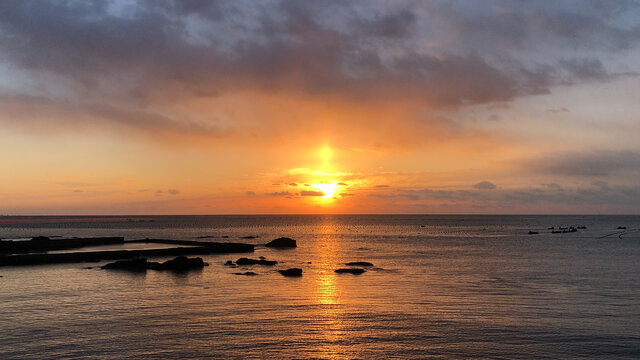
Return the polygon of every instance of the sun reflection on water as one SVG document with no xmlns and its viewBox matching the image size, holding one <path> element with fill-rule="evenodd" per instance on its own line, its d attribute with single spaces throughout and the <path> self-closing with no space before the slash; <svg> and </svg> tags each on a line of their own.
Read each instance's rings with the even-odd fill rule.
<svg viewBox="0 0 640 360">
<path fill-rule="evenodd" d="M 321 332 L 321 336 L 324 340 L 320 349 L 323 358 L 333 359 L 348 358 L 352 358 L 347 349 L 342 343 L 348 332 L 348 325 L 345 320 L 342 292 L 337 281 L 336 275 L 332 270 L 336 264 L 336 257 L 341 251 L 341 243 L 332 235 L 336 233 L 336 225 L 328 218 L 322 227 L 323 238 L 318 242 L 314 251 L 318 260 L 320 271 L 315 280 L 315 296 L 319 309 L 318 316 L 323 317 L 320 322 L 323 326 Z"/>
</svg>

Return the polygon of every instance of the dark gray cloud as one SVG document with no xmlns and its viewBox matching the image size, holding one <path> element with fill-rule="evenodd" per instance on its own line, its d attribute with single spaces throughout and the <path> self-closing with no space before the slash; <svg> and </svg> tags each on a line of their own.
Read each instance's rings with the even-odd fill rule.
<svg viewBox="0 0 640 360">
<path fill-rule="evenodd" d="M 206 124 L 212 119 L 187 119 L 155 109 L 183 98 L 214 97 L 241 91 L 331 96 L 361 100 L 409 100 L 429 106 L 453 107 L 481 103 L 506 102 L 520 96 L 549 93 L 552 86 L 585 81 L 603 81 L 616 76 L 602 61 L 605 51 L 622 51 L 636 47 L 640 38 L 640 26 L 628 19 L 640 14 L 640 4 L 630 1 L 554 2 L 489 1 L 485 3 L 453 2 L 373 1 L 364 3 L 348 1 L 274 1 L 267 4 L 241 1 L 159 1 L 126 3 L 110 1 L 54 2 L 26 0 L 0 2 L 0 60 L 36 82 L 36 86 L 25 86 L 21 101 L 14 101 L 14 110 L 45 113 L 53 108 L 59 113 L 70 113 L 64 119 L 75 119 L 79 113 L 140 128 L 157 126 L 169 132 L 218 136 L 225 131 Z M 577 58 L 569 49 L 594 49 L 602 53 Z M 58 89 L 53 92 L 47 76 L 56 76 Z M 39 93 L 40 98 L 23 98 L 34 93 Z"/>
<path fill-rule="evenodd" d="M 399 11 L 386 14 L 381 14 L 371 19 L 358 19 L 353 23 L 355 31 L 361 36 L 372 37 L 377 37 L 393 39 L 402 39 L 410 36 L 415 29 L 414 26 L 417 20 L 417 15 L 408 9 L 403 9 Z"/>
<path fill-rule="evenodd" d="M 283 196 L 284 197 L 289 197 L 293 195 L 292 193 L 288 192 L 271 192 L 273 193 L 268 193 L 267 195 L 279 197 Z"/>
<path fill-rule="evenodd" d="M 152 134 L 169 133 L 174 135 L 220 137 L 227 135 L 229 131 L 218 127 L 213 123 L 199 123 L 183 119 L 178 119 L 158 113 L 141 110 L 125 108 L 104 103 L 88 102 L 86 103 L 61 99 L 54 99 L 32 95 L 0 93 L 0 106 L 3 110 L 0 114 L 5 122 L 13 123 L 21 126 L 30 125 L 53 131 L 59 123 L 51 123 L 51 118 L 60 117 L 65 120 L 65 125 L 73 125 L 82 127 L 91 126 L 119 126 Z"/>
<path fill-rule="evenodd" d="M 482 181 L 473 185 L 473 188 L 478 189 L 491 190 L 496 189 L 496 185 L 491 182 L 487 181 Z"/>
<path fill-rule="evenodd" d="M 568 72 L 571 77 L 584 80 L 603 80 L 609 78 L 610 76 L 605 69 L 601 61 L 595 58 L 571 58 L 569 59 L 560 59 L 559 64 L 560 68 Z"/>
<path fill-rule="evenodd" d="M 553 113 L 568 113 L 571 111 L 565 107 L 560 107 L 562 108 L 557 108 L 547 109 L 546 112 Z"/>
<path fill-rule="evenodd" d="M 389 193 L 373 193 L 369 196 L 392 201 L 403 200 L 419 203 L 425 200 L 439 200 L 454 203 L 467 203 L 499 208 L 503 206 L 520 206 L 532 204 L 549 204 L 555 206 L 609 206 L 613 208 L 625 208 L 640 212 L 640 186 L 609 185 L 608 183 L 597 183 L 590 186 L 544 186 L 504 189 L 497 189 L 493 191 L 473 190 L 451 190 L 417 189 L 399 189 Z"/>
<path fill-rule="evenodd" d="M 503 1 L 487 1 L 471 5 L 463 1 L 454 1 L 444 5 L 429 6 L 431 10 L 450 21 L 458 36 L 470 44 L 493 47 L 505 44 L 521 48 L 536 48 L 545 43 L 553 42 L 557 45 L 567 45 L 573 49 L 590 48 L 600 48 L 608 50 L 625 50 L 637 45 L 639 40 L 640 28 L 636 22 L 623 20 L 627 16 L 638 13 L 640 5 L 634 0 L 612 2 L 606 1 L 575 1 L 565 0 L 550 2 Z"/>
<path fill-rule="evenodd" d="M 322 191 L 309 191 L 303 190 L 305 191 L 301 191 L 300 194 L 302 196 L 325 196 L 326 194 Z"/>
<path fill-rule="evenodd" d="M 640 152 L 632 151 L 612 151 L 577 152 L 553 154 L 535 159 L 523 160 L 519 160 L 520 164 L 530 171 L 559 176 L 596 177 L 605 177 L 624 172 L 631 172 L 636 173 L 640 172 Z"/>
</svg>

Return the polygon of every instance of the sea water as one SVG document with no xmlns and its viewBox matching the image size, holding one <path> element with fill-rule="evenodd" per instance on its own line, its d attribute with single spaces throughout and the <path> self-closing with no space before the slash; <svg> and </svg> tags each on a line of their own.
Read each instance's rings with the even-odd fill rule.
<svg viewBox="0 0 640 360">
<path fill-rule="evenodd" d="M 124 236 L 127 240 L 153 238 L 240 242 L 263 244 L 282 235 L 297 239 L 298 249 L 278 250 L 258 246 L 253 254 L 203 255 L 210 265 L 202 270 L 179 274 L 149 270 L 145 273 L 100 270 L 98 264 L 66 264 L 0 268 L 0 359 L 193 359 L 210 358 L 233 359 L 377 359 L 474 358 L 640 358 L 640 231 L 640 216 L 514 216 L 320 215 L 316 216 L 161 216 L 127 217 L 0 217 L 0 238 L 21 239 L 39 235 L 68 237 Z M 230 268 L 223 263 L 245 256 L 279 261 L 275 267 L 253 266 Z M 351 261 L 367 261 L 375 264 L 362 275 L 336 274 L 334 270 Z M 302 267 L 302 278 L 285 278 L 275 270 Z M 586 226 L 578 232 L 551 234 L 549 227 Z M 246 271 L 256 272 L 256 277 L 233 274 Z"/>
</svg>

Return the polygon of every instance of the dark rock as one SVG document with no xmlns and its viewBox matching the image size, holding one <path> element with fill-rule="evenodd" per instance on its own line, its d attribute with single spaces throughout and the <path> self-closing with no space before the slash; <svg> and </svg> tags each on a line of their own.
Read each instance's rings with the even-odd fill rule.
<svg viewBox="0 0 640 360">
<path fill-rule="evenodd" d="M 293 248 L 297 247 L 296 240 L 289 238 L 285 237 L 282 237 L 275 239 L 265 245 L 266 247 L 283 248 Z"/>
<path fill-rule="evenodd" d="M 560 230 L 555 230 L 550 232 L 553 234 L 562 233 L 562 231 Z"/>
<path fill-rule="evenodd" d="M 259 259 L 265 260 L 266 258 L 263 256 L 259 256 Z"/>
<path fill-rule="evenodd" d="M 298 268 L 289 268 L 291 269 L 283 270 L 278 270 L 279 273 L 285 276 L 292 277 L 297 277 L 302 276 L 302 269 Z"/>
<path fill-rule="evenodd" d="M 577 229 L 579 229 L 584 230 L 588 228 L 585 226 L 578 226 Z"/>
<path fill-rule="evenodd" d="M 539 232 L 535 231 L 529 231 L 528 234 L 531 235 L 535 234 L 539 234 Z"/>
<path fill-rule="evenodd" d="M 34 243 L 39 243 L 46 242 L 50 241 L 50 238 L 46 236 L 35 236 L 37 237 L 33 237 L 30 241 Z"/>
<path fill-rule="evenodd" d="M 198 257 L 194 258 L 188 258 L 185 256 L 179 256 L 175 258 L 161 263 L 150 263 L 149 268 L 155 270 L 167 270 L 180 272 L 185 271 L 201 269 L 209 264 L 205 263 L 202 258 Z"/>
<path fill-rule="evenodd" d="M 254 272 L 245 272 L 243 273 L 232 273 L 235 275 L 254 276 L 259 275 Z"/>
<path fill-rule="evenodd" d="M 245 236 L 241 238 L 245 239 L 254 239 L 259 237 L 257 236 Z"/>
<path fill-rule="evenodd" d="M 256 260 L 258 259 L 241 258 L 236 261 L 237 266 L 238 265 L 259 265 L 272 266 L 277 264 L 279 262 L 275 261 L 270 261 L 262 259 Z"/>
<path fill-rule="evenodd" d="M 359 261 L 361 262 L 350 262 L 345 264 L 345 265 L 350 266 L 369 267 L 372 267 L 373 265 L 373 264 L 369 262 L 365 262 Z"/>
<path fill-rule="evenodd" d="M 134 258 L 132 259 L 122 260 L 106 264 L 101 267 L 103 269 L 111 269 L 133 271 L 138 272 L 142 272 L 148 270 L 149 263 L 146 258 Z"/>
<path fill-rule="evenodd" d="M 340 274 L 343 273 L 348 273 L 356 275 L 359 275 L 365 272 L 366 270 L 359 268 L 342 268 L 340 269 L 336 269 L 335 272 Z"/>
<path fill-rule="evenodd" d="M 232 260 L 227 260 L 224 265 L 229 266 L 233 266 L 235 265 Z"/>
<path fill-rule="evenodd" d="M 618 226 L 617 229 L 621 230 L 625 230 L 628 228 L 625 226 Z"/>
<path fill-rule="evenodd" d="M 546 229 L 550 230 L 554 230 L 556 228 L 552 226 L 553 227 L 549 227 Z"/>
</svg>

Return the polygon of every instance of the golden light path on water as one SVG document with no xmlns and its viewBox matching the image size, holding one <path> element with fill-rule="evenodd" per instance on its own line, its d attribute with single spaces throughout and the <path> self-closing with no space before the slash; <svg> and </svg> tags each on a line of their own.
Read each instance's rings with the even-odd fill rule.
<svg viewBox="0 0 640 360">
<path fill-rule="evenodd" d="M 325 344 L 322 349 L 326 358 L 333 359 L 345 357 L 347 352 L 339 342 L 344 338 L 346 330 L 346 325 L 343 320 L 344 316 L 344 310 L 341 303 L 341 298 L 342 294 L 336 282 L 336 274 L 331 270 L 335 263 L 335 258 L 341 251 L 340 242 L 336 240 L 335 235 L 337 228 L 331 218 L 327 218 L 321 227 L 322 241 L 318 242 L 314 250 L 315 256 L 318 260 L 321 269 L 316 279 L 315 287 L 316 301 L 321 307 L 320 314 L 323 314 L 324 318 L 322 322 L 324 326 L 322 334 Z"/>
</svg>

